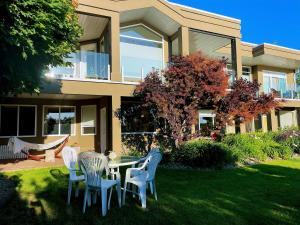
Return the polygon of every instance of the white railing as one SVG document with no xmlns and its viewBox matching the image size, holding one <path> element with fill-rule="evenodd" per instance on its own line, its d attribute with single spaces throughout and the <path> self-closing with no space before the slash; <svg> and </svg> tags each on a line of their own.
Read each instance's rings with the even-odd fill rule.
<svg viewBox="0 0 300 225">
<path fill-rule="evenodd" d="M 25 159 L 27 158 L 26 154 L 22 153 L 23 152 L 15 154 L 11 148 L 10 149 L 8 145 L 0 145 L 0 160 L 9 159 Z"/>
</svg>

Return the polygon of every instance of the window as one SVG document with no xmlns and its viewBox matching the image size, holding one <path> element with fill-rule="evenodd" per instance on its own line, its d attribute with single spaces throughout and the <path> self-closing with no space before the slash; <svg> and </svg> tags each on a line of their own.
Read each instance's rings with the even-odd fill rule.
<svg viewBox="0 0 300 225">
<path fill-rule="evenodd" d="M 215 115 L 213 111 L 214 110 L 203 110 L 199 111 L 199 130 L 202 136 L 210 136 L 211 132 L 212 131 L 214 130 L 215 120 Z"/>
<path fill-rule="evenodd" d="M 120 41 L 121 61 L 123 78 L 141 78 L 146 75 L 154 69 L 161 70 L 164 64 L 163 59 L 163 40 L 162 36 L 151 30 L 145 26 L 141 24 L 137 25 L 121 28 Z"/>
<path fill-rule="evenodd" d="M 248 81 L 252 81 L 252 77 L 251 68 L 252 67 L 244 66 L 242 68 L 242 78 L 248 80 Z"/>
<path fill-rule="evenodd" d="M 36 106 L 27 106 L 5 105 L 1 105 L 0 108 L 0 136 L 4 137 L 17 136 L 23 137 L 30 136 L 35 136 L 36 134 Z"/>
<path fill-rule="evenodd" d="M 67 134 L 74 135 L 75 133 L 75 107 L 69 106 L 44 106 L 44 117 L 43 122 L 44 120 L 43 131 L 43 135 L 69 135 Z"/>
<path fill-rule="evenodd" d="M 96 105 L 93 105 L 89 106 L 82 106 L 81 109 L 81 134 L 84 135 L 95 135 L 96 133 Z"/>
<path fill-rule="evenodd" d="M 279 73 L 273 72 L 264 72 L 263 80 L 263 84 L 264 92 L 267 93 L 268 93 L 273 89 L 281 93 L 285 93 L 287 88 L 286 74 Z"/>
</svg>

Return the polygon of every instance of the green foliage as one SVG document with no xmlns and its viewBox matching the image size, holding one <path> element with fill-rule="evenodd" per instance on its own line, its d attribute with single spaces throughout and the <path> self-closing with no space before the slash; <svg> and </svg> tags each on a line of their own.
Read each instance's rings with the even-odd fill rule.
<svg viewBox="0 0 300 225">
<path fill-rule="evenodd" d="M 19 94 L 23 92 L 27 92 L 31 93 L 38 92 L 42 77 L 49 64 L 54 66 L 63 64 L 63 59 L 67 54 L 76 50 L 78 40 L 82 31 L 78 23 L 78 19 L 75 10 L 75 3 L 70 0 L 2 0 L 0 3 L 0 84 L 0 96 L 11 94 Z"/>
<path fill-rule="evenodd" d="M 249 134 L 244 134 L 228 135 L 223 139 L 223 143 L 229 146 L 234 155 L 237 159 L 238 162 L 244 163 L 250 159 L 257 161 L 264 161 L 269 158 L 272 159 L 287 159 L 291 157 L 294 151 L 289 147 L 281 144 L 277 142 L 273 139 L 274 135 L 273 133 L 247 133 Z"/>
<path fill-rule="evenodd" d="M 295 128 L 291 128 L 289 129 L 284 129 L 273 134 L 274 138 L 274 140 L 281 144 L 290 148 L 296 153 L 300 154 L 300 131 Z"/>
<path fill-rule="evenodd" d="M 211 141 L 203 140 L 195 140 L 197 141 L 192 141 L 184 143 L 179 148 L 172 150 L 171 160 L 174 162 L 179 163 L 186 166 L 206 168 L 212 168 L 210 167 L 218 168 L 222 167 L 234 161 L 232 157 L 229 149 L 227 145 L 220 143 L 216 143 Z"/>
</svg>

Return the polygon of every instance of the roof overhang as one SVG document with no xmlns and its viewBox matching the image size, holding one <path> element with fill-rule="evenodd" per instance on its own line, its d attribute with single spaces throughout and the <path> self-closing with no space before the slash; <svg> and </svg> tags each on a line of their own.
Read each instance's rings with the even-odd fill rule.
<svg viewBox="0 0 300 225">
<path fill-rule="evenodd" d="M 154 8 L 158 12 L 162 14 L 181 26 L 185 26 L 191 28 L 225 35 L 241 38 L 240 28 L 241 30 L 241 24 L 240 20 L 220 15 L 173 3 L 163 0 L 103 0 L 99 1 L 91 0 L 79 0 L 79 6 L 77 10 L 78 12 L 87 13 L 95 13 L 104 14 L 109 17 L 110 14 L 118 14 L 125 15 L 126 18 L 132 13 L 131 17 L 137 16 L 142 17 L 141 15 L 133 15 L 137 13 L 141 14 L 142 10 L 148 8 Z M 150 20 L 157 23 L 164 21 L 159 18 L 154 17 Z M 142 16 L 147 18 L 147 15 Z"/>
<path fill-rule="evenodd" d="M 242 48 L 243 64 L 250 65 L 260 65 L 276 67 L 281 68 L 291 69 L 295 69 L 300 67 L 300 52 L 299 50 L 287 48 L 275 45 L 265 43 L 260 45 L 256 45 L 248 43 L 243 43 Z"/>
</svg>

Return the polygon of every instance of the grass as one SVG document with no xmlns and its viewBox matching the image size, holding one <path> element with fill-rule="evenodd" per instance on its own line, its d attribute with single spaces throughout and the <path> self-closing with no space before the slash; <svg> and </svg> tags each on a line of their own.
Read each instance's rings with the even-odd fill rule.
<svg viewBox="0 0 300 225">
<path fill-rule="evenodd" d="M 64 168 L 52 169 L 39 169 L 10 173 L 6 173 L 5 176 L 12 177 L 19 182 L 16 196 L 5 208 L 0 210 L 0 224 L 44 224 L 59 224 L 70 225 L 79 224 L 83 225 L 104 224 L 178 224 L 229 225 L 264 225 L 281 224 L 294 225 L 299 224 L 300 218 L 300 160 L 288 160 L 286 161 L 275 161 L 258 165 L 236 169 L 215 171 L 177 170 L 159 169 L 157 175 L 158 203 L 148 194 L 147 210 L 142 210 L 138 201 L 128 195 L 126 205 L 119 209 L 116 205 L 116 201 L 114 197 L 112 208 L 106 217 L 100 216 L 100 202 L 87 209 L 86 214 L 82 215 L 82 191 L 79 199 L 72 198 L 71 205 L 66 206 L 67 182 L 67 172 Z"/>
</svg>

